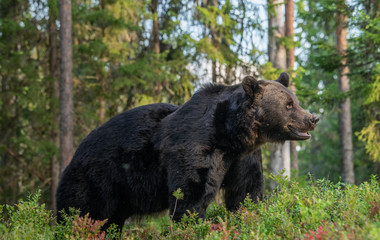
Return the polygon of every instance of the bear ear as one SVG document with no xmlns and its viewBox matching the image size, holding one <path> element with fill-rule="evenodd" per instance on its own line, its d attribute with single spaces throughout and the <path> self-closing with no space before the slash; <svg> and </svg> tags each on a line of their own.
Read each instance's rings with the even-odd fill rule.
<svg viewBox="0 0 380 240">
<path fill-rule="evenodd" d="M 288 73 L 284 72 L 282 72 L 279 77 L 276 81 L 280 83 L 286 87 L 290 86 L 289 85 L 289 77 Z"/>
<path fill-rule="evenodd" d="M 255 93 L 257 93 L 259 91 L 260 87 L 256 78 L 252 76 L 246 76 L 243 80 L 242 84 L 243 88 L 247 95 L 248 95 L 252 98 L 254 98 Z"/>
</svg>

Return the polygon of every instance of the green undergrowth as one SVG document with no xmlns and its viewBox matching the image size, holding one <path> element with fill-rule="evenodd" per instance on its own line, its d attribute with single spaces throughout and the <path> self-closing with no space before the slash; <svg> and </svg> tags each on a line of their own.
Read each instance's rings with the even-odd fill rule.
<svg viewBox="0 0 380 240">
<path fill-rule="evenodd" d="M 310 180 L 305 184 L 294 180 L 290 181 L 281 176 L 271 177 L 279 183 L 277 189 L 271 193 L 262 201 L 256 204 L 247 198 L 239 210 L 233 213 L 228 211 L 222 206 L 214 203 L 210 205 L 207 211 L 205 220 L 198 219 L 196 213 L 190 213 L 179 222 L 172 222 L 169 216 L 149 217 L 139 223 L 133 222 L 126 225 L 121 236 L 122 239 L 380 239 L 380 193 L 379 180 L 372 176 L 370 181 L 357 185 L 346 185 L 342 183 L 333 183 L 324 179 Z M 51 211 L 47 210 L 44 205 L 39 203 L 40 192 L 33 194 L 25 201 L 21 200 L 14 206 L 5 205 L 0 207 L 0 239 L 112 239 L 120 237 L 114 225 L 106 233 L 99 230 L 105 221 L 94 221 L 87 217 L 79 217 L 75 214 L 66 217 L 65 224 L 54 224 L 55 220 Z"/>
</svg>

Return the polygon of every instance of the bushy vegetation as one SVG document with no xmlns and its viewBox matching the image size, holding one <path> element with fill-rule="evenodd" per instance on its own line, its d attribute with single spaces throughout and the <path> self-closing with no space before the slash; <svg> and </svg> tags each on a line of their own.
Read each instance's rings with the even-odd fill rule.
<svg viewBox="0 0 380 240">
<path fill-rule="evenodd" d="M 214 203 L 208 208 L 205 220 L 199 220 L 196 213 L 190 214 L 177 223 L 170 220 L 169 216 L 149 218 L 142 223 L 131 223 L 126 226 L 122 235 L 122 239 L 380 239 L 380 189 L 379 180 L 374 177 L 358 186 L 352 185 L 346 185 L 340 182 L 336 183 L 326 180 L 289 181 L 281 176 L 277 177 L 271 177 L 279 183 L 277 189 L 261 202 L 257 204 L 247 199 L 239 210 L 233 213 L 228 211 L 222 206 Z M 105 222 L 91 220 L 88 216 L 80 217 L 76 214 L 66 216 L 66 223 L 54 224 L 55 220 L 51 211 L 46 209 L 44 204 L 38 204 L 41 192 L 30 195 L 26 201 L 21 200 L 14 206 L 6 205 L 0 208 L 0 239 L 51 239 L 55 237 L 59 239 L 113 239 L 119 236 L 114 225 L 106 232 L 101 232 L 100 228 Z"/>
</svg>

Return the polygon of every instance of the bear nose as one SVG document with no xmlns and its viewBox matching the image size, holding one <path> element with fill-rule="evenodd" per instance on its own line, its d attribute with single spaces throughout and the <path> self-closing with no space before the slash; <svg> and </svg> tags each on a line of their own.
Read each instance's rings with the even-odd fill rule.
<svg viewBox="0 0 380 240">
<path fill-rule="evenodd" d="M 318 116 L 315 115 L 314 114 L 310 120 L 311 123 L 313 124 L 317 124 L 319 120 L 320 120 Z"/>
</svg>

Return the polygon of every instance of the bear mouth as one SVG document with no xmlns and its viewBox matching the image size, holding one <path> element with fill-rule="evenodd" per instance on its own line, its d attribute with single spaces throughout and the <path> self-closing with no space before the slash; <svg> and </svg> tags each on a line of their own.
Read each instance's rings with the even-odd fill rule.
<svg viewBox="0 0 380 240">
<path fill-rule="evenodd" d="M 305 131 L 307 132 L 301 132 L 297 130 L 291 126 L 288 126 L 289 130 L 300 140 L 306 140 L 310 138 L 312 136 L 308 133 L 310 132 Z"/>
</svg>

